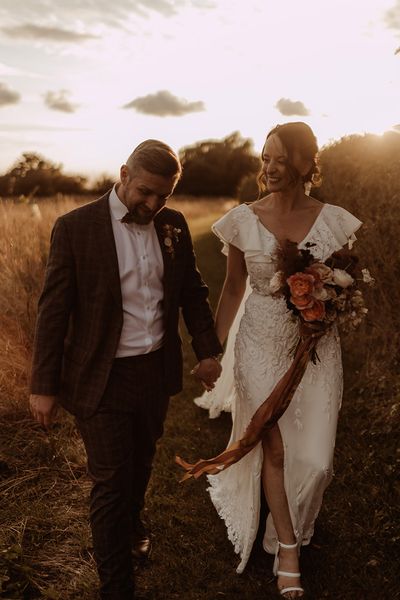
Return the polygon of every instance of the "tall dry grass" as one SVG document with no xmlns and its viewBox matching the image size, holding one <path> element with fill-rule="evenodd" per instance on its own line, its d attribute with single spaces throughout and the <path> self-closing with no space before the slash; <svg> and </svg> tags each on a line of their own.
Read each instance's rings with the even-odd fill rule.
<svg viewBox="0 0 400 600">
<path fill-rule="evenodd" d="M 400 261 L 398 241 L 400 234 L 400 166 L 393 159 L 377 160 L 373 154 L 363 159 L 361 150 L 342 152 L 333 147 L 324 159 L 324 183 L 320 193 L 325 201 L 344 206 L 364 222 L 355 250 L 376 279 L 376 286 L 367 291 L 368 319 L 359 331 L 343 340 L 345 372 L 347 385 L 338 436 L 336 463 L 338 474 L 320 516 L 322 548 L 305 557 L 305 581 L 316 598 L 384 598 L 393 583 L 393 552 L 400 535 L 396 531 L 395 433 L 398 426 L 400 313 L 396 309 L 400 302 Z M 26 409 L 29 368 L 37 301 L 42 284 L 51 228 L 57 216 L 75 207 L 77 200 L 60 197 L 39 203 L 40 209 L 5 201 L 0 202 L 0 520 L 0 597 L 93 600 L 97 581 L 91 553 L 86 501 L 89 484 L 84 474 L 84 452 L 72 420 L 65 416 L 49 437 L 29 420 Z M 216 454 L 229 430 L 229 419 L 209 423 L 205 414 L 195 413 L 190 400 L 197 392 L 188 378 L 185 393 L 172 404 L 148 499 L 154 528 L 160 548 L 149 570 L 138 573 L 140 586 L 153 590 L 148 598 L 160 600 L 169 599 L 213 600 L 217 597 L 253 599 L 266 590 L 274 598 L 274 585 L 265 587 L 265 557 L 261 552 L 245 577 L 233 578 L 233 556 L 222 525 L 217 527 L 206 496 L 186 487 L 177 489 L 172 458 L 178 448 L 202 445 L 201 453 Z M 195 236 L 202 271 L 210 287 L 214 303 L 223 277 L 224 262 L 219 256 L 218 243 L 206 234 L 211 222 L 233 205 L 227 200 L 172 199 L 170 205 L 184 210 Z M 184 514 L 176 514 L 177 503 L 184 503 Z M 350 574 L 351 566 L 361 565 L 355 576 Z M 339 568 L 344 574 L 340 581 L 336 576 Z M 193 359 L 186 349 L 186 364 Z M 323 549 L 328 538 L 329 550 Z"/>
<path fill-rule="evenodd" d="M 321 157 L 323 177 L 321 197 L 324 201 L 343 206 L 363 221 L 363 226 L 357 235 L 358 241 L 354 248 L 362 264 L 369 268 L 376 281 L 375 287 L 365 291 L 369 315 L 366 325 L 343 341 L 348 359 L 348 379 L 359 387 L 380 390 L 385 389 L 387 395 L 396 397 L 398 390 L 398 378 L 400 367 L 400 312 L 397 308 L 400 304 L 400 252 L 399 248 L 400 226 L 400 213 L 398 209 L 400 202 L 400 134 L 390 133 L 385 136 L 350 136 L 325 149 Z"/>
</svg>

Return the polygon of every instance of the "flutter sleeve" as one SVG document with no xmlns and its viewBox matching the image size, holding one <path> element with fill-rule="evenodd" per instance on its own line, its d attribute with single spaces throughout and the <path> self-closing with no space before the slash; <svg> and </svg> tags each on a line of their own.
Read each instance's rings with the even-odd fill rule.
<svg viewBox="0 0 400 600">
<path fill-rule="evenodd" d="M 330 225 L 331 229 L 340 245 L 342 247 L 348 244 L 350 250 L 357 239 L 355 233 L 362 225 L 361 221 L 343 207 L 335 206 Z"/>
<path fill-rule="evenodd" d="M 212 225 L 211 229 L 216 236 L 222 241 L 223 245 L 222 252 L 227 256 L 229 245 L 232 245 L 243 251 L 245 250 L 247 236 L 245 224 L 247 220 L 246 208 L 243 204 L 232 209 Z"/>
</svg>

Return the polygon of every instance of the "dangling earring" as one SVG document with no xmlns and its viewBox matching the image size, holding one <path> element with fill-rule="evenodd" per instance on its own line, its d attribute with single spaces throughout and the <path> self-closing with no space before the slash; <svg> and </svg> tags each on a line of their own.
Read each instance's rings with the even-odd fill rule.
<svg viewBox="0 0 400 600">
<path fill-rule="evenodd" d="M 309 196 L 311 191 L 312 185 L 313 184 L 309 181 L 305 181 L 303 185 L 304 185 L 304 191 L 305 195 Z"/>
</svg>

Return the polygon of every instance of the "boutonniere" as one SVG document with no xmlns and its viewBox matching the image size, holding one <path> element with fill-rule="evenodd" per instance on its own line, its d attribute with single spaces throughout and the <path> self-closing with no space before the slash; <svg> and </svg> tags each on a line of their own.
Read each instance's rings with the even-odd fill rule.
<svg viewBox="0 0 400 600">
<path fill-rule="evenodd" d="M 170 254 L 172 258 L 174 258 L 175 252 L 175 244 L 179 242 L 179 234 L 181 233 L 181 229 L 169 224 L 164 224 L 162 227 L 163 241 L 166 248 L 166 251 Z"/>
</svg>

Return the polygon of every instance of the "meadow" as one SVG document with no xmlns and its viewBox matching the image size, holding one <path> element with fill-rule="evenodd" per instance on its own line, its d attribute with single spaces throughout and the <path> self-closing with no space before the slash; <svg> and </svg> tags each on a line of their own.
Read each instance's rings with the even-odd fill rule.
<svg viewBox="0 0 400 600">
<path fill-rule="evenodd" d="M 356 180 L 343 179 L 336 188 L 328 169 L 321 195 L 326 201 L 346 207 L 365 223 L 357 244 L 357 253 L 376 279 L 378 284 L 368 291 L 366 302 L 370 310 L 366 321 L 356 333 L 344 337 L 345 390 L 335 454 L 335 477 L 327 492 L 312 544 L 302 554 L 303 582 L 311 600 L 379 600 L 400 598 L 396 551 L 399 540 L 399 485 L 395 475 L 400 461 L 396 437 L 399 424 L 399 331 L 400 271 L 398 240 L 400 233 L 399 200 L 399 178 L 393 170 L 391 177 L 375 172 L 372 178 L 367 164 Z M 29 370 L 37 300 L 40 291 L 48 249 L 49 232 L 56 217 L 76 205 L 76 198 L 58 198 L 39 202 L 40 211 L 30 205 L 2 201 L 0 207 L 0 599 L 95 600 L 97 580 L 87 519 L 89 483 L 86 475 L 84 450 L 71 417 L 64 413 L 47 433 L 30 419 L 27 409 Z M 272 558 L 264 553 L 258 540 L 244 575 L 235 574 L 237 559 L 225 533 L 225 528 L 209 502 L 205 480 L 179 484 L 180 473 L 174 464 L 175 453 L 189 457 L 213 455 L 223 448 L 229 436 L 230 414 L 224 414 L 214 421 L 192 401 L 202 390 L 188 374 L 195 361 L 183 328 L 185 347 L 185 390 L 171 401 L 164 437 L 160 444 L 149 491 L 145 517 L 151 525 L 154 542 L 153 556 L 146 566 L 135 566 L 139 590 L 150 600 L 254 600 L 278 597 L 272 575 Z M 219 243 L 210 232 L 210 224 L 236 202 L 232 199 L 174 199 L 170 204 L 184 211 L 192 227 L 199 267 L 210 288 L 210 299 L 214 309 L 224 274 L 224 262 Z M 381 186 L 374 187 L 380 175 Z"/>
</svg>

